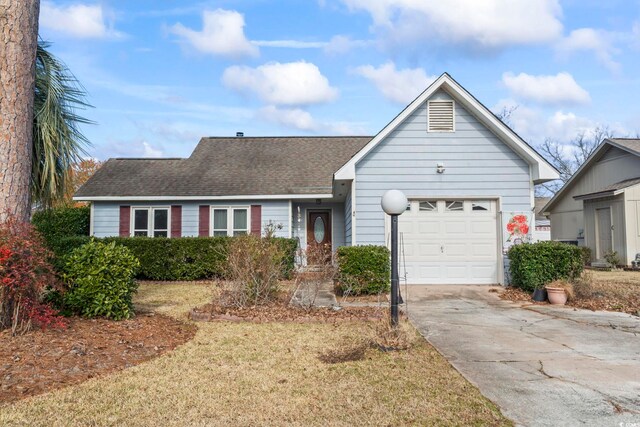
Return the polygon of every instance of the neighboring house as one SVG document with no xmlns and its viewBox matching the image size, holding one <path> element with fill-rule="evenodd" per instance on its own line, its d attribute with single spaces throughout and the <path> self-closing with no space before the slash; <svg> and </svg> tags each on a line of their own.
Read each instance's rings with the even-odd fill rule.
<svg viewBox="0 0 640 427">
<path fill-rule="evenodd" d="M 546 241 L 551 240 L 551 227 L 550 220 L 543 215 L 543 209 L 550 200 L 550 197 L 535 197 L 535 228 L 532 237 L 532 242 L 542 241 Z"/>
<path fill-rule="evenodd" d="M 558 172 L 533 149 L 447 74 L 443 74 L 374 137 L 269 137 L 203 138 L 188 159 L 111 159 L 77 192 L 75 199 L 91 202 L 91 234 L 97 236 L 204 236 L 258 233 L 269 223 L 283 224 L 278 236 L 298 238 L 303 249 L 311 239 L 335 247 L 343 245 L 388 244 L 389 222 L 380 206 L 380 197 L 388 189 L 404 190 L 410 201 L 407 212 L 400 217 L 402 267 L 409 283 L 500 283 L 504 281 L 503 250 L 513 242 L 529 238 L 534 204 L 534 185 L 558 178 Z"/>
<path fill-rule="evenodd" d="M 551 218 L 551 239 L 584 245 L 591 248 L 593 260 L 603 260 L 605 254 L 616 251 L 624 264 L 630 264 L 640 250 L 640 139 L 616 139 L 604 140 L 564 186 L 557 192 L 544 209 L 544 213 Z"/>
</svg>

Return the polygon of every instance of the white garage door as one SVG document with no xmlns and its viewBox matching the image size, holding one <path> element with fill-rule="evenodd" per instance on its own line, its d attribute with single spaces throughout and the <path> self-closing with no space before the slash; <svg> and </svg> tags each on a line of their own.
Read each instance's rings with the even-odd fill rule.
<svg viewBox="0 0 640 427">
<path fill-rule="evenodd" d="M 453 200 L 416 200 L 410 202 L 410 208 L 399 217 L 399 229 L 403 246 L 400 250 L 400 273 L 401 277 L 406 267 L 407 279 L 408 284 L 498 284 L 497 223 L 496 204 L 495 200 L 475 200 L 471 201 Z M 404 261 L 401 255 L 404 249 Z"/>
</svg>

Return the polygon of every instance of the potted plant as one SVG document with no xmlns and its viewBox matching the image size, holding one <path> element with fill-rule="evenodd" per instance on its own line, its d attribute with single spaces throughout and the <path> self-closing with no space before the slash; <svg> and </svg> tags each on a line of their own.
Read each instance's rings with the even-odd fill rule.
<svg viewBox="0 0 640 427">
<path fill-rule="evenodd" d="M 572 287 L 571 283 L 564 281 L 555 281 L 545 286 L 547 292 L 548 298 L 550 303 L 554 305 L 565 305 L 570 296 L 572 296 Z"/>
<path fill-rule="evenodd" d="M 532 300 L 538 302 L 543 302 L 547 300 L 547 290 L 543 287 L 536 287 L 533 292 L 532 295 Z"/>
</svg>

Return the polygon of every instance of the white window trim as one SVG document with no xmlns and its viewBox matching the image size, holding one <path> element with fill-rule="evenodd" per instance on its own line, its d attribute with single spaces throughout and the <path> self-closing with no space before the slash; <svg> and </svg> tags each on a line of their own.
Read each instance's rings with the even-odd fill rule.
<svg viewBox="0 0 640 427">
<path fill-rule="evenodd" d="M 452 133 L 456 132 L 456 101 L 453 99 L 436 99 L 432 100 L 427 100 L 427 133 Z M 429 112 L 430 112 L 430 107 L 429 107 L 432 102 L 451 102 L 452 106 L 452 130 L 430 130 L 430 120 L 431 120 Z"/>
<path fill-rule="evenodd" d="M 171 238 L 171 206 L 131 206 L 130 225 L 130 237 L 135 237 L 135 211 L 142 210 L 147 210 L 148 220 L 147 237 L 153 237 L 154 227 L 155 229 L 153 210 L 167 210 L 167 238 Z"/>
<path fill-rule="evenodd" d="M 223 206 L 211 205 L 209 213 L 209 235 L 214 237 L 214 210 L 227 210 L 227 236 L 233 237 L 235 231 L 240 231 L 240 229 L 234 229 L 233 219 L 233 214 L 235 210 L 247 210 L 247 226 L 246 230 L 247 234 L 251 234 L 251 206 L 239 205 L 227 206 Z"/>
</svg>

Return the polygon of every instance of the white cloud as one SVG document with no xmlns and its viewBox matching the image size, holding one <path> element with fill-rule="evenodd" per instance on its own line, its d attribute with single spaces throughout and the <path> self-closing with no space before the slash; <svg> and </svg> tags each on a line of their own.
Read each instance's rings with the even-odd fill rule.
<svg viewBox="0 0 640 427">
<path fill-rule="evenodd" d="M 333 135 L 346 135 L 363 134 L 362 128 L 356 124 L 352 123 L 337 121 L 333 120 L 329 122 L 316 120 L 308 111 L 298 108 L 282 108 L 271 105 L 260 109 L 257 114 L 258 118 L 286 127 L 313 133 L 319 133 Z"/>
<path fill-rule="evenodd" d="M 259 116 L 264 119 L 271 122 L 277 123 L 284 126 L 302 130 L 313 131 L 318 130 L 318 125 L 309 112 L 298 108 L 289 109 L 287 108 L 279 108 L 271 105 L 263 108 L 259 111 Z"/>
<path fill-rule="evenodd" d="M 422 68 L 407 69 L 397 70 L 394 62 L 388 62 L 376 68 L 371 65 L 367 65 L 358 67 L 355 72 L 371 81 L 382 94 L 387 99 L 403 104 L 407 104 L 417 97 L 428 85 L 434 81 L 436 77 L 432 76 L 428 76 Z"/>
<path fill-rule="evenodd" d="M 598 125 L 597 123 L 587 118 L 581 117 L 572 112 L 556 111 L 552 116 L 547 119 L 546 126 L 546 136 L 553 139 L 561 141 L 569 141 L 578 135 L 583 133 L 588 134 L 594 130 Z"/>
<path fill-rule="evenodd" d="M 305 49 L 324 48 L 329 43 L 320 41 L 309 41 L 287 40 L 259 40 L 250 42 L 256 46 L 265 47 L 287 48 L 296 49 Z"/>
<path fill-rule="evenodd" d="M 374 23 L 374 29 L 392 42 L 399 43 L 426 41 L 433 43 L 440 41 L 446 44 L 463 45 L 492 49 L 513 45 L 544 43 L 557 39 L 561 34 L 563 26 L 560 21 L 562 10 L 558 0 L 534 0 L 524 1 L 502 0 L 377 0 L 341 0 L 352 10 L 364 10 L 370 14 Z"/>
<path fill-rule="evenodd" d="M 143 156 L 146 157 L 155 158 L 162 157 L 164 153 L 163 152 L 162 150 L 155 148 L 150 144 L 146 141 L 142 141 L 143 151 Z"/>
<path fill-rule="evenodd" d="M 561 58 L 565 59 L 577 52 L 589 52 L 593 53 L 601 64 L 613 72 L 617 72 L 621 65 L 612 58 L 618 51 L 613 44 L 616 35 L 603 30 L 598 30 L 591 28 L 582 28 L 573 31 L 559 42 L 556 47 L 557 55 Z"/>
<path fill-rule="evenodd" d="M 366 47 L 370 46 L 373 42 L 368 40 L 354 40 L 347 36 L 339 35 L 335 35 L 324 47 L 325 53 L 330 54 L 338 55 L 347 53 L 355 48 L 359 48 Z"/>
<path fill-rule="evenodd" d="M 547 105 L 558 105 L 585 104 L 590 102 L 590 96 L 588 92 L 576 83 L 572 75 L 566 72 L 562 72 L 555 75 L 530 75 L 525 73 L 521 73 L 517 75 L 509 72 L 503 74 L 502 81 L 515 97 L 522 100 L 532 101 Z"/>
<path fill-rule="evenodd" d="M 308 105 L 329 102 L 337 98 L 338 90 L 331 86 L 327 78 L 323 75 L 315 64 L 301 61 L 288 63 L 271 62 L 254 68 L 246 66 L 231 66 L 224 71 L 222 81 L 225 86 L 241 93 L 253 93 L 266 103 L 276 105 Z"/>
<path fill-rule="evenodd" d="M 219 9 L 213 11 L 203 11 L 203 27 L 201 31 L 196 31 L 178 23 L 170 27 L 169 31 L 178 36 L 198 51 L 210 54 L 237 58 L 238 57 L 252 56 L 254 57 L 259 55 L 259 49 L 255 46 L 245 37 L 244 30 L 245 23 L 243 15 L 235 11 Z"/>
<path fill-rule="evenodd" d="M 93 5 L 78 4 L 74 4 L 67 6 L 57 6 L 53 2 L 44 0 L 41 5 L 39 20 L 39 24 L 43 28 L 78 38 L 115 38 L 122 37 L 123 34 L 114 30 L 111 24 L 107 23 L 105 13 L 101 5 L 97 4 Z"/>
</svg>

